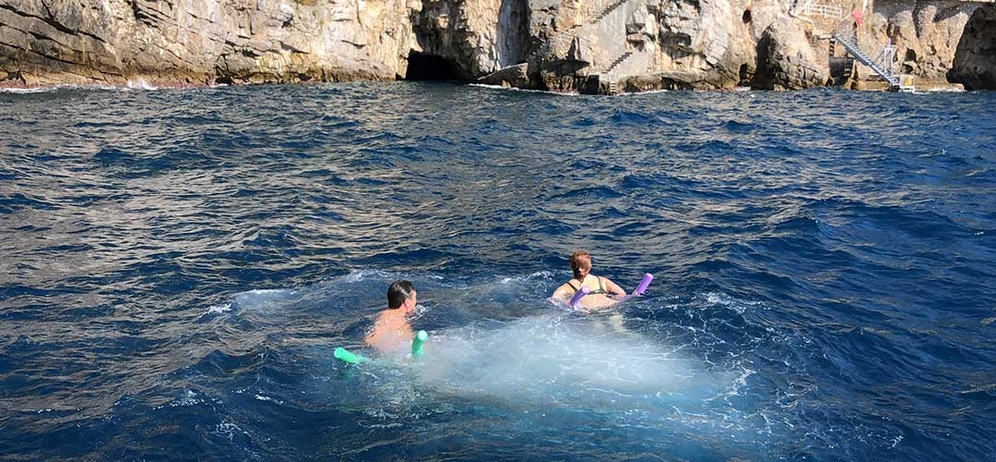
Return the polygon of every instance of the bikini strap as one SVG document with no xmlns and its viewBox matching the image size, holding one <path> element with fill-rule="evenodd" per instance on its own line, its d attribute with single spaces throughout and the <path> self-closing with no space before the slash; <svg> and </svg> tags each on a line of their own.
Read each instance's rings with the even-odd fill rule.
<svg viewBox="0 0 996 462">
<path fill-rule="evenodd" d="M 579 288 L 574 286 L 569 280 L 567 283 L 567 285 L 569 285 L 573 290 L 574 288 L 574 292 L 577 293 L 579 289 Z"/>
</svg>

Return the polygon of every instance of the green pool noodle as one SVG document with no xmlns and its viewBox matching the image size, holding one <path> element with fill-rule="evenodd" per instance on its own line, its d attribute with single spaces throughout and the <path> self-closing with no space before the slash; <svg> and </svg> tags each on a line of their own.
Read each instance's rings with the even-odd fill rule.
<svg viewBox="0 0 996 462">
<path fill-rule="evenodd" d="M 355 354 L 341 347 L 337 347 L 334 351 L 334 357 L 343 361 L 347 363 L 354 364 L 359 364 L 368 361 L 368 359 L 360 355 Z"/>
<path fill-rule="evenodd" d="M 416 357 L 422 355 L 423 351 L 422 352 L 423 345 L 428 336 L 427 332 L 423 330 L 419 330 L 414 339 L 412 343 L 412 355 Z"/>
</svg>

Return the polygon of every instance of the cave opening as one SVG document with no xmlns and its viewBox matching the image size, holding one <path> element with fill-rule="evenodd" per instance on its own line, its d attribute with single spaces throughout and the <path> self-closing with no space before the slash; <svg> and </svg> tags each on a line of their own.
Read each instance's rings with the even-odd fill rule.
<svg viewBox="0 0 996 462">
<path fill-rule="evenodd" d="M 751 81 L 753 77 L 753 73 L 750 67 L 747 63 L 743 63 L 739 68 L 739 73 L 738 71 L 739 79 L 738 86 L 744 87 L 749 86 Z"/>
<path fill-rule="evenodd" d="M 466 79 L 460 76 L 456 64 L 451 60 L 440 56 L 422 53 L 412 50 L 409 55 L 408 60 L 408 69 L 404 80 L 413 81 L 465 81 Z"/>
</svg>

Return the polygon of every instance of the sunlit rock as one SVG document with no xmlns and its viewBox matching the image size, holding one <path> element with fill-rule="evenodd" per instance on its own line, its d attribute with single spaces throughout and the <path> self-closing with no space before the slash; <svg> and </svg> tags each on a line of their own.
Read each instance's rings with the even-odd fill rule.
<svg viewBox="0 0 996 462">
<path fill-rule="evenodd" d="M 842 53 L 830 56 L 831 35 L 845 30 L 868 55 L 875 56 L 891 44 L 894 51 L 883 64 L 893 72 L 912 75 L 919 83 L 963 81 L 971 88 L 986 88 L 987 23 L 992 7 L 973 2 L 881 0 L 854 5 L 831 0 L 789 3 L 775 0 L 179 0 L 172 1 L 8 0 L 0 10 L 0 86 L 33 86 L 65 83 L 126 85 L 137 80 L 156 86 L 318 81 L 420 79 L 483 81 L 518 87 L 570 92 L 594 88 L 601 92 L 686 88 L 729 89 L 743 85 L 758 88 L 808 88 L 828 83 L 830 60 L 841 66 Z M 833 83 L 877 78 L 859 65 L 850 76 L 835 76 Z"/>
<path fill-rule="evenodd" d="M 755 86 L 764 89 L 800 89 L 824 86 L 830 77 L 826 57 L 820 57 L 808 43 L 803 30 L 787 19 L 780 19 L 769 26 L 762 36 L 759 45 L 759 61 L 760 65 L 755 81 Z"/>
</svg>

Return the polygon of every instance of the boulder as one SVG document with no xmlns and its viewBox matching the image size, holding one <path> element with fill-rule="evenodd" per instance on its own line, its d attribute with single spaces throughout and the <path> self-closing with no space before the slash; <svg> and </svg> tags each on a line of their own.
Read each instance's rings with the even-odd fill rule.
<svg viewBox="0 0 996 462">
<path fill-rule="evenodd" d="M 525 63 L 507 67 L 479 79 L 478 83 L 489 85 L 495 85 L 504 87 L 525 88 L 531 88 L 531 83 L 528 74 L 528 64 Z"/>
<path fill-rule="evenodd" d="M 964 85 L 966 89 L 975 90 L 996 90 L 996 7 L 988 6 L 976 10 L 966 25 L 958 45 L 949 78 Z"/>
<path fill-rule="evenodd" d="M 829 79 L 829 66 L 826 59 L 818 59 L 817 54 L 807 40 L 805 33 L 795 22 L 788 18 L 781 18 L 770 25 L 764 32 L 758 45 L 758 69 L 752 87 L 762 89 L 801 89 L 825 86 Z"/>
</svg>

